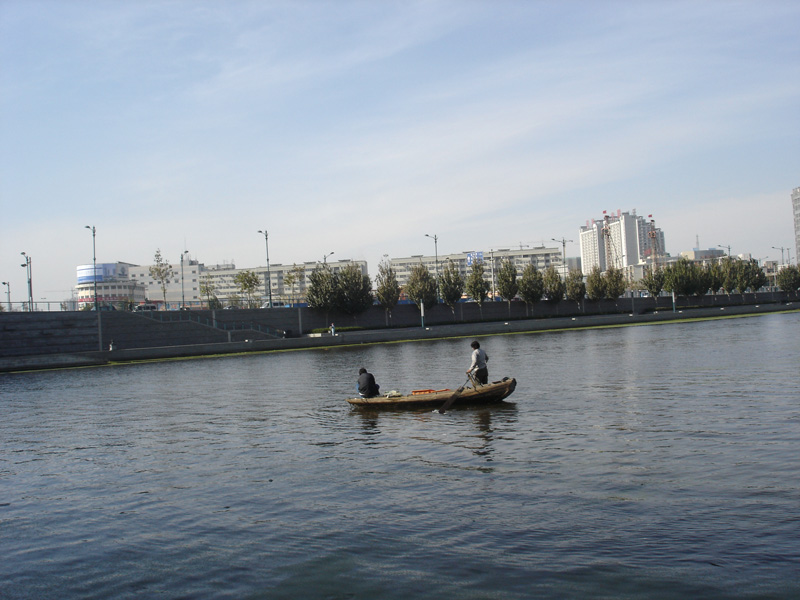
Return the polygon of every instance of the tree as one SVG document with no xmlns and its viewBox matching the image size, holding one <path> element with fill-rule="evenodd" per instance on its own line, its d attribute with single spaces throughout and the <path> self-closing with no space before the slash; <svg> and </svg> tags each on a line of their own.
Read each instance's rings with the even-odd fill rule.
<svg viewBox="0 0 800 600">
<path fill-rule="evenodd" d="M 756 260 L 752 259 L 746 262 L 742 261 L 739 262 L 739 267 L 736 274 L 736 285 L 739 293 L 744 294 L 748 288 L 753 292 L 755 292 L 767 283 L 767 279 L 762 269 L 758 264 Z"/>
<path fill-rule="evenodd" d="M 389 261 L 384 260 L 379 265 L 379 271 L 376 280 L 376 298 L 380 306 L 384 308 L 388 318 L 391 314 L 391 310 L 397 305 L 400 295 L 400 288 L 396 278 L 396 274 Z"/>
<path fill-rule="evenodd" d="M 170 264 L 162 257 L 160 249 L 157 249 L 154 258 L 154 264 L 149 267 L 149 273 L 152 278 L 160 284 L 164 303 L 164 307 L 166 310 L 166 295 L 167 283 L 169 283 L 169 279 L 174 276 L 174 272 Z"/>
<path fill-rule="evenodd" d="M 586 294 L 586 286 L 584 282 L 582 271 L 579 269 L 573 269 L 569 271 L 565 285 L 567 299 L 574 301 L 580 305 Z"/>
<path fill-rule="evenodd" d="M 424 264 L 420 263 L 412 267 L 405 289 L 406 296 L 414 302 L 419 307 L 432 308 L 437 302 L 437 289 L 436 282 Z"/>
<path fill-rule="evenodd" d="M 200 292 L 201 296 L 205 296 L 207 300 L 207 305 L 210 310 L 212 307 L 212 297 L 218 302 L 215 295 L 216 287 L 213 282 L 213 279 L 210 274 L 204 274 L 200 281 Z"/>
<path fill-rule="evenodd" d="M 360 268 L 356 264 L 351 264 L 341 269 L 336 279 L 338 291 L 337 295 L 338 301 L 338 308 L 347 314 L 354 316 L 363 312 L 372 305 L 374 300 L 371 291 L 371 281 L 368 275 L 363 274 Z"/>
<path fill-rule="evenodd" d="M 681 258 L 675 263 L 665 268 L 665 289 L 670 291 L 679 296 L 686 296 L 693 295 L 697 286 L 697 266 L 692 262 L 686 258 Z"/>
<path fill-rule="evenodd" d="M 704 270 L 706 274 L 706 280 L 708 284 L 708 288 L 712 294 L 716 295 L 723 285 L 723 275 L 721 267 L 719 263 L 716 262 L 705 265 Z"/>
<path fill-rule="evenodd" d="M 665 278 L 663 269 L 650 267 L 646 267 L 641 283 L 651 296 L 656 299 L 656 303 L 657 305 L 658 297 L 664 288 Z"/>
<path fill-rule="evenodd" d="M 500 296 L 507 300 L 510 312 L 512 299 L 516 296 L 519 290 L 519 285 L 517 281 L 517 269 L 511 260 L 507 258 L 502 263 L 497 278 L 497 289 Z"/>
<path fill-rule="evenodd" d="M 484 302 L 491 287 L 489 282 L 484 277 L 484 263 L 479 260 L 475 260 L 472 264 L 470 272 L 465 283 L 465 288 L 467 295 L 473 299 L 478 304 L 481 309 Z"/>
<path fill-rule="evenodd" d="M 777 275 L 776 280 L 777 285 L 785 292 L 796 292 L 800 287 L 800 269 L 794 265 L 789 265 L 780 270 Z"/>
<path fill-rule="evenodd" d="M 337 292 L 337 284 L 336 277 L 332 272 L 328 266 L 325 264 L 316 268 L 309 276 L 309 283 L 307 291 L 307 302 L 309 307 L 323 311 L 328 312 L 335 309 L 338 305 Z"/>
<path fill-rule="evenodd" d="M 304 267 L 293 264 L 292 269 L 284 275 L 284 286 L 290 288 L 290 305 L 294 299 L 294 286 L 303 282 L 304 276 Z"/>
<path fill-rule="evenodd" d="M 234 278 L 234 282 L 238 287 L 245 299 L 247 308 L 257 308 L 260 304 L 257 298 L 253 298 L 261 283 L 261 278 L 253 271 L 249 270 L 245 270 L 237 273 Z"/>
<path fill-rule="evenodd" d="M 557 304 L 563 300 L 565 292 L 565 285 L 554 266 L 550 266 L 546 270 L 543 277 L 544 291 L 544 295 L 549 303 Z"/>
<path fill-rule="evenodd" d="M 532 264 L 528 264 L 523 270 L 519 285 L 519 295 L 526 304 L 534 304 L 540 301 L 544 293 L 543 277 L 540 271 Z"/>
<path fill-rule="evenodd" d="M 734 261 L 729 257 L 727 257 L 719 263 L 721 275 L 721 287 L 729 296 L 736 288 L 736 263 L 739 261 Z"/>
<path fill-rule="evenodd" d="M 443 302 L 449 307 L 455 319 L 455 304 L 461 299 L 464 292 L 465 284 L 464 280 L 454 262 L 450 258 L 442 272 L 440 279 L 439 291 Z"/>
<path fill-rule="evenodd" d="M 694 295 L 699 296 L 703 296 L 708 292 L 712 284 L 712 276 L 710 272 L 702 266 L 697 264 L 693 264 L 693 270 L 695 281 Z"/>
<path fill-rule="evenodd" d="M 612 266 L 607 269 L 604 275 L 605 281 L 605 286 L 606 298 L 610 300 L 615 300 L 621 296 L 625 291 L 627 286 L 626 283 L 625 278 L 621 270 Z"/>
<path fill-rule="evenodd" d="M 595 265 L 587 277 L 586 286 L 587 295 L 590 300 L 596 302 L 606 297 L 606 281 L 603 277 L 599 266 Z"/>
</svg>

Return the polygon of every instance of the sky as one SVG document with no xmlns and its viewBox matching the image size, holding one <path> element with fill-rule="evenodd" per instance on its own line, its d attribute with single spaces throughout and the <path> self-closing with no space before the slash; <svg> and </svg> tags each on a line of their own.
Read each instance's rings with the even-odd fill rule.
<svg viewBox="0 0 800 600">
<path fill-rule="evenodd" d="M 183 252 L 207 265 L 230 263 L 241 269 L 266 265 L 265 229 L 272 265 L 339 259 L 366 260 L 373 278 L 381 258 L 547 245 L 579 256 L 579 227 L 617 209 L 652 217 L 664 233 L 668 253 L 722 246 L 758 259 L 781 259 L 781 246 L 795 258 L 791 190 L 800 186 L 800 7 L 799 1 L 488 1 L 246 1 L 0 0 L 0 278 L 10 284 L 12 303 L 28 299 L 23 251 L 31 258 L 35 302 L 70 298 L 78 265 L 92 263 L 94 225 L 97 261 L 152 265 L 157 248 L 173 264 Z"/>
</svg>

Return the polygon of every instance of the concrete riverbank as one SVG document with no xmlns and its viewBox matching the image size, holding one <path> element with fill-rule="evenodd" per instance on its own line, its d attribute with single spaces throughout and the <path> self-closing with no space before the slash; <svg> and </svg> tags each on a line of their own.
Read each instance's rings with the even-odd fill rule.
<svg viewBox="0 0 800 600">
<path fill-rule="evenodd" d="M 442 324 L 428 327 L 412 327 L 351 331 L 337 334 L 309 335 L 280 339 L 248 339 L 236 341 L 76 352 L 65 352 L 4 357 L 0 358 L 0 371 L 8 372 L 93 366 L 132 362 L 260 352 L 270 352 L 381 343 L 393 343 L 462 337 L 467 338 L 503 334 L 542 333 L 577 329 L 659 324 L 680 321 L 737 318 L 780 312 L 800 312 L 800 305 L 790 302 L 777 304 L 747 305 L 662 311 L 644 314 L 620 314 L 560 317 L 472 323 Z"/>
</svg>

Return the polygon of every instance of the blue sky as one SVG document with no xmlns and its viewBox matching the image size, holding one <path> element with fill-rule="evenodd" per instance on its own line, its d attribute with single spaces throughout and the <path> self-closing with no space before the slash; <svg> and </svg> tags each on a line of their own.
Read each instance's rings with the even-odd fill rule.
<svg viewBox="0 0 800 600">
<path fill-rule="evenodd" d="M 790 190 L 800 185 L 800 5 L 793 0 L 748 2 L 460 1 L 348 1 L 270 2 L 220 1 L 0 0 L 0 278 L 11 282 L 12 302 L 27 298 L 20 251 L 33 257 L 34 300 L 68 298 L 77 265 L 92 262 L 92 239 L 84 225 L 97 226 L 97 261 L 151 265 L 156 248 L 174 262 L 183 250 L 207 265 L 233 261 L 239 268 L 265 265 L 263 229 L 269 230 L 271 264 L 321 260 L 323 255 L 367 260 L 372 274 L 382 256 L 433 255 L 433 241 L 424 234 L 439 235 L 438 253 L 538 245 L 566 237 L 568 256 L 579 256 L 578 230 L 587 220 L 618 209 L 651 215 L 664 230 L 669 253 L 724 245 L 757 258 L 781 258 L 774 246 L 794 247 Z"/>
</svg>

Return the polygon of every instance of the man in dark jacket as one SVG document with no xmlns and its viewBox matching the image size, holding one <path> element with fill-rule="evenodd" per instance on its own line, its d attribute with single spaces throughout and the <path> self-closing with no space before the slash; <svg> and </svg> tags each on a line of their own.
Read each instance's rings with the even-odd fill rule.
<svg viewBox="0 0 800 600">
<path fill-rule="evenodd" d="M 374 397 L 380 395 L 379 386 L 376 382 L 374 376 L 363 367 L 359 370 L 358 385 L 358 391 L 361 397 L 368 398 Z"/>
</svg>

